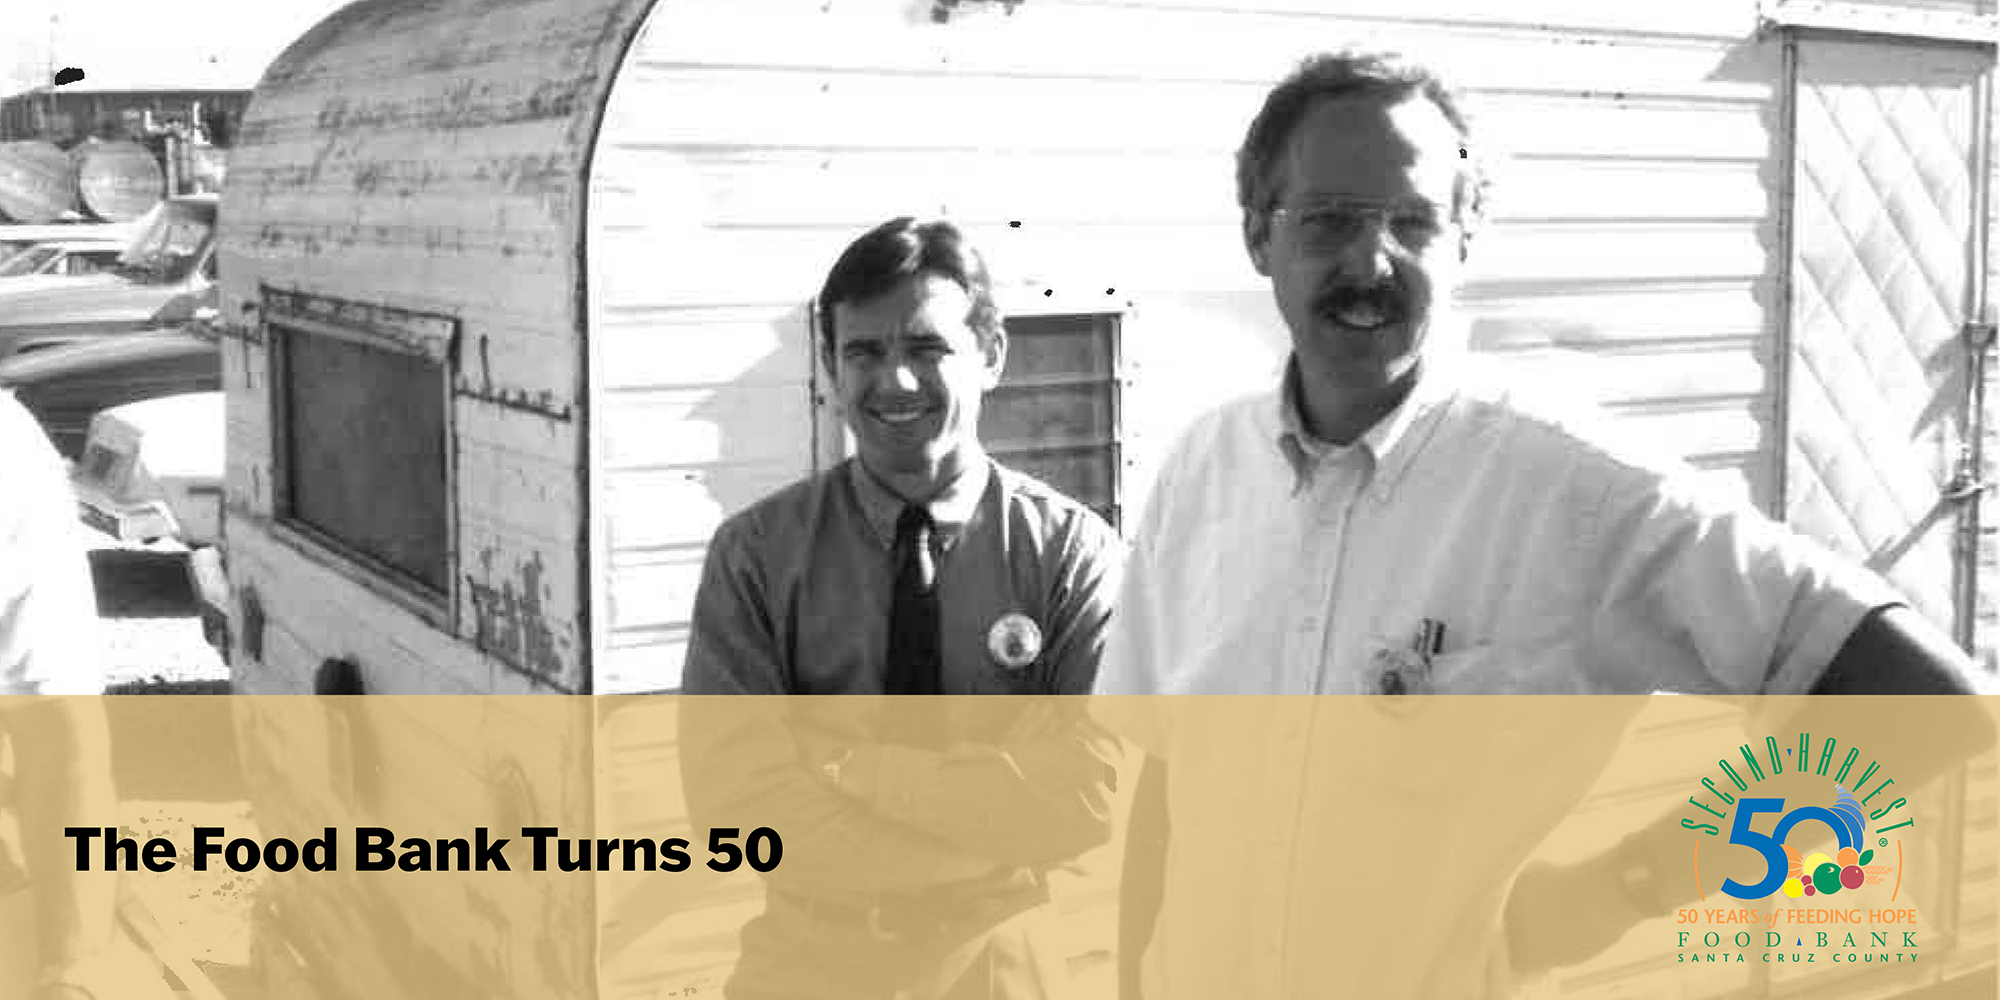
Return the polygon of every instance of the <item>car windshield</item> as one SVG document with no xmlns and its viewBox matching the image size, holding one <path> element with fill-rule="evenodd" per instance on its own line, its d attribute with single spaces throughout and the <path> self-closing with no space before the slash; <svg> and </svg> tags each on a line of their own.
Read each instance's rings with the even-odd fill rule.
<svg viewBox="0 0 2000 1000">
<path fill-rule="evenodd" d="M 26 248 L 0 260 L 0 277 L 10 277 L 36 274 L 41 272 L 53 258 L 61 252 L 59 247 L 40 245 Z"/>
<path fill-rule="evenodd" d="M 157 204 L 137 226 L 137 235 L 119 258 L 118 272 L 125 277 L 149 283 L 176 283 L 186 279 L 197 265 L 213 236 L 215 212 L 213 203 L 166 200 Z"/>
<path fill-rule="evenodd" d="M 118 262 L 122 251 L 114 250 L 75 251 L 68 255 L 68 273 L 75 275 L 94 274 L 114 267 Z"/>
</svg>

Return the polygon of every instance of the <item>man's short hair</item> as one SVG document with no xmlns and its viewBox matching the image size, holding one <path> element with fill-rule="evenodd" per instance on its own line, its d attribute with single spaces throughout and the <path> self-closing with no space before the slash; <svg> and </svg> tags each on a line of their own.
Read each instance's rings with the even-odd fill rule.
<svg viewBox="0 0 2000 1000">
<path fill-rule="evenodd" d="M 1245 213 L 1269 213 L 1282 197 L 1277 167 L 1301 118 L 1320 99 L 1360 95 L 1380 97 L 1387 103 L 1417 94 L 1433 103 L 1453 126 L 1460 143 L 1462 160 L 1455 192 L 1454 216 L 1468 232 L 1483 216 L 1488 181 L 1461 96 L 1434 68 L 1394 52 L 1347 49 L 1310 56 L 1269 92 L 1237 153 L 1237 201 Z"/>
<path fill-rule="evenodd" d="M 992 290 L 991 277 L 983 257 L 955 224 L 943 220 L 920 221 L 905 215 L 880 224 L 851 243 L 833 265 L 815 301 L 822 352 L 831 360 L 837 343 L 834 314 L 837 304 L 859 304 L 889 293 L 903 281 L 928 273 L 954 281 L 966 291 L 972 303 L 967 322 L 984 345 L 990 343 L 1000 334 L 1002 321 Z"/>
</svg>

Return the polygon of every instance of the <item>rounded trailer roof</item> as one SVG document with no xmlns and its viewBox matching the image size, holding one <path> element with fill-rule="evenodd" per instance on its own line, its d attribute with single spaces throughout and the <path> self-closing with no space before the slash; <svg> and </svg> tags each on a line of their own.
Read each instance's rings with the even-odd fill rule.
<svg viewBox="0 0 2000 1000">
<path fill-rule="evenodd" d="M 442 348 L 448 361 L 449 488 L 454 511 L 448 570 L 452 651 L 427 650 L 409 690 L 455 690 L 503 683 L 588 691 L 586 476 L 585 218 L 592 153 L 607 94 L 653 0 L 361 0 L 326 18 L 275 59 L 252 96 L 229 161 L 219 213 L 219 310 L 229 325 L 308 321 L 409 347 L 403 335 L 423 337 L 426 353 Z M 231 390 L 231 503 L 281 514 L 272 483 L 281 458 L 254 390 Z M 254 350 L 224 353 L 225 382 L 233 386 L 268 384 L 255 376 L 271 358 Z M 344 643 L 352 623 L 292 606 L 293 628 L 325 629 L 309 642 Z M 386 640 L 354 654 L 388 663 L 415 647 Z M 393 602 L 375 602 L 367 613 L 414 628 Z M 286 549 L 280 578 L 314 556 Z M 530 681 L 488 667 L 497 658 Z"/>
<path fill-rule="evenodd" d="M 336 12 L 304 34 L 270 65 L 255 90 L 231 154 L 220 219 L 225 296 L 254 296 L 259 283 L 463 316 L 469 301 L 524 319 L 578 323 L 586 176 L 604 100 L 622 58 L 654 0 L 361 0 Z"/>
</svg>

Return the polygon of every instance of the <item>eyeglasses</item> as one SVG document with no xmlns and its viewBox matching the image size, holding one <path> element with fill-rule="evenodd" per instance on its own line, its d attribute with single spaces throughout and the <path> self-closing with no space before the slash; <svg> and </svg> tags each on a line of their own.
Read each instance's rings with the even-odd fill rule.
<svg viewBox="0 0 2000 1000">
<path fill-rule="evenodd" d="M 1285 223 L 1299 246 L 1309 252 L 1334 252 L 1347 248 L 1373 224 L 1384 226 L 1398 245 L 1410 251 L 1421 251 L 1442 234 L 1447 226 L 1444 214 L 1435 204 L 1425 200 L 1385 203 L 1350 199 L 1314 203 L 1294 208 L 1278 207 L 1269 212 L 1274 222 Z"/>
</svg>

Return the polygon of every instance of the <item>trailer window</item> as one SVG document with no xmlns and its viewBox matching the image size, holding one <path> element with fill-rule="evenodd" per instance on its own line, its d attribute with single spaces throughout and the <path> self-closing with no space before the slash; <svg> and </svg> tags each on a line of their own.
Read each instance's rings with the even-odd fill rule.
<svg viewBox="0 0 2000 1000">
<path fill-rule="evenodd" d="M 277 511 L 280 522 L 434 605 L 444 606 L 450 590 L 451 490 L 449 465 L 448 347 L 374 330 L 291 316 L 280 309 L 267 313 L 273 348 Z"/>
<path fill-rule="evenodd" d="M 1006 322 L 1009 340 L 1007 364 L 1000 384 L 988 394 L 981 408 L 980 437 L 991 455 L 1004 465 L 1039 479 L 1093 508 L 1116 528 L 1121 524 L 1121 443 L 1119 361 L 1120 314 L 1112 313 L 1010 315 Z"/>
</svg>

